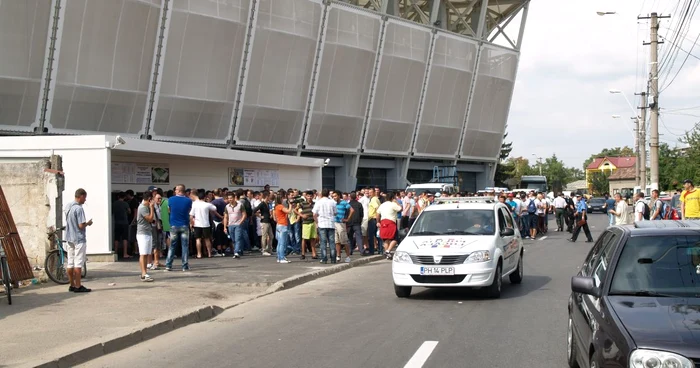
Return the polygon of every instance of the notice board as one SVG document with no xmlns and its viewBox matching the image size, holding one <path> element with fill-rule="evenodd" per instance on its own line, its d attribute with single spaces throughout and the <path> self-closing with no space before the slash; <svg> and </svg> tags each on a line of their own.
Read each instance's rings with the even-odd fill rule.
<svg viewBox="0 0 700 368">
<path fill-rule="evenodd" d="M 112 184 L 168 184 L 170 179 L 169 175 L 170 173 L 168 165 L 164 164 L 151 164 L 135 163 L 113 162 L 111 165 L 111 180 Z"/>
<path fill-rule="evenodd" d="M 272 187 L 279 187 L 279 171 L 274 169 L 252 169 L 228 168 L 229 186 L 248 187 L 263 187 L 268 184 Z"/>
</svg>

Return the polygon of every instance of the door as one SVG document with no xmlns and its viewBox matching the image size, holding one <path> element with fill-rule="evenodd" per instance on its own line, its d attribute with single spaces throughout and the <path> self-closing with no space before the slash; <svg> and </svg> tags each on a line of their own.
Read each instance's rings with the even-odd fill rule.
<svg viewBox="0 0 700 368">
<path fill-rule="evenodd" d="M 515 235 L 502 236 L 503 231 L 507 229 L 513 229 L 513 233 L 515 230 L 512 217 L 505 208 L 501 207 L 498 210 L 499 235 L 501 250 L 502 248 L 504 256 L 503 269 L 503 274 L 509 272 L 517 267 L 518 259 L 516 255 L 518 248 L 518 244 Z"/>
<path fill-rule="evenodd" d="M 600 299 L 590 295 L 577 294 L 574 300 L 575 306 L 574 310 L 575 316 L 576 331 L 579 337 L 579 346 L 589 346 L 592 341 L 594 331 L 598 330 L 598 327 L 602 321 Z M 619 239 L 620 235 L 608 230 L 599 238 L 591 252 L 589 259 L 584 265 L 582 271 L 582 275 L 594 278 L 596 286 L 603 289 L 612 256 Z"/>
</svg>

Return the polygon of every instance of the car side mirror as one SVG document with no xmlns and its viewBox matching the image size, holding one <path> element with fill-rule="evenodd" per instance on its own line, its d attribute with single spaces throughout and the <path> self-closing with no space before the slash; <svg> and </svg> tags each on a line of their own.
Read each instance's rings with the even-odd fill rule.
<svg viewBox="0 0 700 368">
<path fill-rule="evenodd" d="M 599 287 L 595 286 L 595 282 L 594 278 L 590 277 L 582 276 L 574 276 L 571 280 L 571 288 L 573 292 L 589 295 L 599 298 L 601 295 L 601 291 Z"/>
<path fill-rule="evenodd" d="M 502 237 L 510 236 L 514 236 L 515 234 L 514 229 L 510 228 L 506 228 L 500 232 Z"/>
</svg>

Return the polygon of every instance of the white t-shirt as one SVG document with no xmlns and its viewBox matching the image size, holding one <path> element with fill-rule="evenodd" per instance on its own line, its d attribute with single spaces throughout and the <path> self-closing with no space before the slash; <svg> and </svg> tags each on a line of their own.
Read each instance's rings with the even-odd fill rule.
<svg viewBox="0 0 700 368">
<path fill-rule="evenodd" d="M 545 213 L 546 203 L 546 201 L 545 200 L 535 199 L 535 204 L 537 208 L 537 214 L 540 215 Z"/>
<path fill-rule="evenodd" d="M 623 200 L 616 203 L 615 211 L 617 214 L 615 217 L 615 225 L 621 225 L 628 224 L 629 216 L 627 209 L 627 203 Z"/>
<path fill-rule="evenodd" d="M 378 207 L 377 211 L 380 216 L 380 219 L 383 220 L 387 219 L 388 220 L 397 221 L 397 213 L 402 210 L 401 206 L 391 201 L 388 201 L 383 203 Z"/>
<path fill-rule="evenodd" d="M 194 226 L 202 228 L 210 227 L 210 211 L 216 211 L 216 207 L 212 204 L 201 200 L 197 200 L 192 203 L 192 207 L 190 212 L 190 216 L 194 216 Z"/>
<path fill-rule="evenodd" d="M 363 196 L 357 201 L 360 202 L 362 204 L 363 208 L 363 219 L 368 219 L 368 212 L 369 214 L 368 206 L 370 201 L 368 197 L 367 196 Z"/>
<path fill-rule="evenodd" d="M 634 207 L 635 208 L 634 213 L 635 211 L 635 221 L 640 221 L 644 220 L 643 214 L 644 212 L 644 202 L 640 200 L 639 202 L 638 200 Z"/>
</svg>

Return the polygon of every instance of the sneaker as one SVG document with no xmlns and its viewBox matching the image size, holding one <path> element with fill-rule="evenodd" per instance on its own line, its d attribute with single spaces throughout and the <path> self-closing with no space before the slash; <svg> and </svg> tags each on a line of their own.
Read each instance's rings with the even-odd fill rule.
<svg viewBox="0 0 700 368">
<path fill-rule="evenodd" d="M 290 261 L 285 258 L 286 259 L 284 259 L 277 261 L 281 264 L 286 264 L 291 263 Z"/>
<path fill-rule="evenodd" d="M 188 268 L 183 268 L 182 271 L 184 272 L 188 272 L 191 270 Z"/>
<path fill-rule="evenodd" d="M 142 275 L 140 278 L 142 282 L 152 282 L 154 281 L 147 273 L 146 275 Z"/>
<path fill-rule="evenodd" d="M 306 258 L 306 256 L 305 255 L 301 255 L 300 258 L 300 260 L 305 260 Z"/>
<path fill-rule="evenodd" d="M 341 259 L 341 257 L 339 256 L 336 257 L 336 262 L 339 262 Z"/>
<path fill-rule="evenodd" d="M 164 270 L 169 272 L 173 270 L 172 269 L 171 267 L 166 267 Z"/>
<path fill-rule="evenodd" d="M 350 263 L 351 262 L 351 258 L 349 257 L 348 256 L 345 260 L 345 263 Z"/>
<path fill-rule="evenodd" d="M 86 286 L 81 285 L 80 287 L 76 288 L 74 288 L 74 292 L 77 293 L 82 293 L 91 292 L 91 289 L 84 287 Z"/>
<path fill-rule="evenodd" d="M 271 253 L 267 252 L 263 252 L 262 255 L 265 256 L 271 256 Z"/>
<path fill-rule="evenodd" d="M 70 286 L 68 290 L 70 292 L 75 292 L 76 288 L 72 286 Z"/>
<path fill-rule="evenodd" d="M 238 253 L 234 253 L 233 258 L 235 259 L 240 258 L 240 254 Z"/>
<path fill-rule="evenodd" d="M 158 270 L 158 266 L 157 264 L 153 264 L 150 268 L 147 269 L 154 270 Z"/>
<path fill-rule="evenodd" d="M 148 263 L 147 265 L 147 269 L 150 269 L 153 265 L 154 264 Z"/>
</svg>

